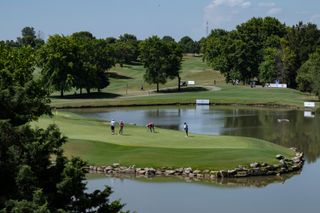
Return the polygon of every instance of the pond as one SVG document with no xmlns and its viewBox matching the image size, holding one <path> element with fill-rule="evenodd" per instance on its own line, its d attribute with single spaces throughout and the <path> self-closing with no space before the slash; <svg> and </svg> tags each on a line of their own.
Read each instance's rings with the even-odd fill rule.
<svg viewBox="0 0 320 213">
<path fill-rule="evenodd" d="M 103 109 L 84 109 L 71 111 L 90 117 L 108 120 L 114 119 L 118 121 L 123 120 L 127 123 L 134 123 L 138 125 L 144 125 L 150 121 L 154 122 L 156 127 L 182 130 L 183 122 L 187 122 L 191 133 L 219 135 L 233 135 L 253 137 L 263 139 L 288 147 L 296 147 L 305 153 L 306 162 L 301 174 L 290 177 L 276 177 L 274 181 L 268 181 L 261 179 L 242 180 L 237 182 L 229 181 L 224 181 L 217 183 L 209 183 L 187 182 L 173 179 L 157 180 L 159 179 L 146 180 L 127 178 L 106 177 L 88 180 L 89 190 L 102 189 L 104 185 L 110 185 L 115 192 L 111 198 L 121 198 L 126 205 L 126 209 L 135 210 L 140 213 L 149 212 L 259 212 L 316 212 L 318 208 L 318 195 L 320 191 L 320 163 L 319 159 L 320 153 L 320 118 L 298 110 L 283 110 L 259 108 L 204 106 L 198 107 L 192 106 L 174 107 L 159 107 Z"/>
</svg>

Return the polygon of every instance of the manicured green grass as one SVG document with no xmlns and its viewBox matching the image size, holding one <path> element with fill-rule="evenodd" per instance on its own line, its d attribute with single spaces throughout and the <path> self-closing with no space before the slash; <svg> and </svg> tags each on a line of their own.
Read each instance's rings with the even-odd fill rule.
<svg viewBox="0 0 320 213">
<path fill-rule="evenodd" d="M 54 107 L 78 107 L 121 106 L 148 105 L 158 105 L 181 104 L 195 104 L 196 99 L 209 99 L 212 104 L 235 104 L 254 105 L 275 106 L 279 106 L 299 108 L 303 108 L 303 101 L 316 101 L 316 98 L 293 89 L 260 88 L 251 88 L 244 86 L 237 86 L 225 85 L 221 86 L 221 90 L 211 91 L 193 91 L 177 93 L 157 93 L 159 94 L 152 93 L 148 95 L 129 97 L 114 98 L 88 99 L 77 98 L 73 99 L 54 99 L 52 105 Z"/>
<path fill-rule="evenodd" d="M 125 65 L 124 67 L 116 66 L 109 71 L 110 75 L 110 85 L 106 88 L 102 90 L 102 93 L 96 93 L 89 95 L 85 94 L 81 95 L 71 95 L 75 91 L 70 91 L 65 98 L 61 98 L 54 96 L 52 98 L 52 106 L 57 108 L 70 107 L 90 107 L 113 106 L 148 105 L 181 104 L 194 104 L 196 99 L 209 99 L 211 103 L 218 104 L 234 104 L 257 105 L 264 105 L 273 106 L 278 105 L 299 108 L 303 108 L 303 102 L 309 100 L 316 101 L 317 99 L 313 96 L 300 92 L 296 90 L 288 89 L 264 88 L 260 87 L 252 88 L 240 85 L 236 86 L 228 85 L 224 83 L 224 77 L 218 72 L 213 70 L 206 64 L 202 61 L 201 57 L 195 57 L 185 56 L 182 63 L 181 75 L 182 81 L 195 80 L 197 87 L 182 88 L 182 92 L 168 92 L 167 88 L 176 88 L 177 83 L 177 79 L 170 80 L 164 85 L 160 85 L 161 93 L 154 93 L 156 85 L 150 85 L 144 82 L 143 77 L 145 70 L 142 65 Z M 144 90 L 139 90 L 143 84 Z M 212 85 L 215 80 L 217 85 Z"/>
<path fill-rule="evenodd" d="M 291 156 L 295 153 L 288 149 L 259 139 L 240 137 L 199 135 L 193 134 L 189 137 L 185 137 L 184 132 L 162 129 L 156 129 L 156 133 L 150 133 L 146 128 L 132 125 L 125 125 L 125 135 L 113 135 L 110 133 L 109 124 L 103 121 L 85 118 L 71 113 L 58 112 L 53 118 L 43 117 L 35 124 L 44 127 L 52 123 L 57 124 L 64 134 L 69 138 L 69 142 L 64 146 L 65 150 L 67 156 L 79 156 L 91 164 L 101 165 L 105 165 L 117 162 L 123 165 L 135 165 L 139 167 L 190 167 L 204 169 L 224 169 L 233 168 L 239 165 L 245 165 L 254 162 L 259 162 L 276 163 L 275 155 L 280 153 L 286 156 Z"/>
</svg>

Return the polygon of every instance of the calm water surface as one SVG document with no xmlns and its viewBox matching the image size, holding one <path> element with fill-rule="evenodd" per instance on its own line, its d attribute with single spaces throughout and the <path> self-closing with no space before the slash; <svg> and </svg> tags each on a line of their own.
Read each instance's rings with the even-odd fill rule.
<svg viewBox="0 0 320 213">
<path fill-rule="evenodd" d="M 72 110 L 85 116 L 107 120 L 114 119 L 118 121 L 123 120 L 128 123 L 134 123 L 138 125 L 144 125 L 151 120 L 158 127 L 181 130 L 184 122 L 188 122 L 191 133 L 222 135 L 233 135 L 246 136 L 264 139 L 288 147 L 296 147 L 305 153 L 306 162 L 301 174 L 270 180 L 257 179 L 241 180 L 237 182 L 231 181 L 224 181 L 220 183 L 202 183 L 173 180 L 145 180 L 129 178 L 117 178 L 107 177 L 88 180 L 88 190 L 102 189 L 104 185 L 111 185 L 114 191 L 112 198 L 121 198 L 123 202 L 127 204 L 126 209 L 135 210 L 140 213 L 155 212 L 235 212 L 306 212 L 319 212 L 320 208 L 319 202 L 320 186 L 320 121 L 319 116 L 312 117 L 306 117 L 303 111 L 289 110 L 261 109 L 226 107 L 165 107 L 102 109 Z M 290 121 L 282 120 L 278 119 L 287 119 Z"/>
</svg>

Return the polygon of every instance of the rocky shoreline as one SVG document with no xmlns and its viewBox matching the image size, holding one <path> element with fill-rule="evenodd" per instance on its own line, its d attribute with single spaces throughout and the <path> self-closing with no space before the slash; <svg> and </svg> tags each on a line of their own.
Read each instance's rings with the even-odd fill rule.
<svg viewBox="0 0 320 213">
<path fill-rule="evenodd" d="M 284 156 L 279 154 L 274 157 L 279 161 L 279 164 L 274 164 L 272 165 L 265 163 L 254 162 L 247 166 L 241 166 L 241 165 L 234 169 L 230 170 L 221 170 L 217 171 L 209 170 L 204 170 L 192 169 L 191 167 L 183 168 L 171 168 L 167 167 L 159 168 L 136 168 L 134 165 L 130 166 L 123 166 L 118 163 L 113 163 L 112 165 L 102 166 L 90 166 L 85 168 L 88 172 L 93 173 L 103 173 L 111 175 L 119 175 L 121 174 L 126 175 L 126 174 L 130 175 L 150 177 L 159 176 L 175 176 L 182 177 L 195 178 L 205 180 L 210 180 L 222 178 L 238 178 L 242 177 L 263 176 L 281 175 L 301 170 L 303 166 L 304 162 L 304 155 L 302 152 L 298 152 L 296 148 L 289 148 L 296 152 L 294 157 L 290 159 L 285 158 Z"/>
</svg>

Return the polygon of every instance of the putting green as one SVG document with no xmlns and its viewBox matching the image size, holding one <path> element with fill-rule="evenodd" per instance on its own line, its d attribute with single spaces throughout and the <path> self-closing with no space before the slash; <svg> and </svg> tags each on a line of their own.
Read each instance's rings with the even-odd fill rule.
<svg viewBox="0 0 320 213">
<path fill-rule="evenodd" d="M 178 131 L 156 128 L 156 133 L 151 133 L 144 127 L 130 125 L 126 125 L 124 129 L 124 135 L 112 135 L 110 129 L 109 123 L 105 121 L 90 119 L 71 113 L 57 112 L 53 118 L 45 117 L 40 118 L 34 125 L 42 127 L 46 127 L 50 124 L 57 124 L 65 136 L 69 137 L 69 141 L 64 147 L 67 156 L 79 156 L 91 164 L 104 165 L 117 162 L 126 165 L 130 165 L 154 167 L 190 167 L 202 169 L 224 169 L 233 168 L 239 165 L 245 165 L 254 162 L 259 162 L 276 163 L 275 154 L 282 154 L 289 157 L 294 156 L 294 152 L 286 148 L 263 140 L 245 137 L 221 136 L 216 136 L 193 134 L 186 138 L 183 131 Z"/>
</svg>

